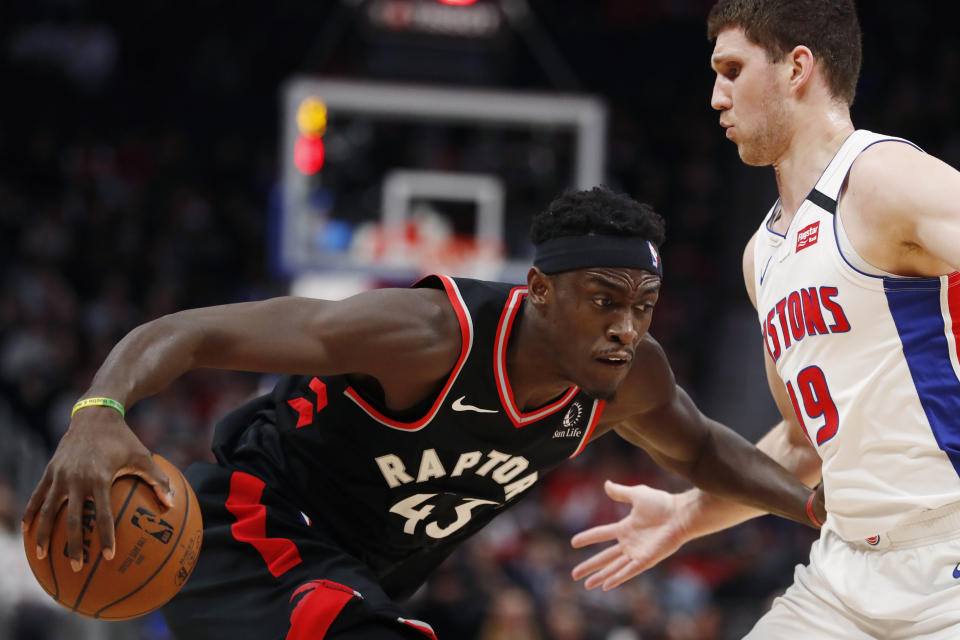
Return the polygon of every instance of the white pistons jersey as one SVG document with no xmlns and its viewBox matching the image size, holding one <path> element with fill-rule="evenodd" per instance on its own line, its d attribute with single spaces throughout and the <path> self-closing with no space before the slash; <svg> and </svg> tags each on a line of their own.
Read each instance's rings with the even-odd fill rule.
<svg viewBox="0 0 960 640">
<path fill-rule="evenodd" d="M 925 511 L 960 501 L 960 374 L 957 337 L 960 333 L 960 273 L 930 278 L 904 278 L 876 271 L 854 253 L 836 216 L 837 200 L 852 164 L 862 151 L 875 143 L 901 144 L 907 141 L 858 130 L 846 140 L 796 214 L 784 236 L 769 229 L 778 206 L 772 207 L 755 240 L 755 279 L 758 313 L 766 346 L 807 435 L 822 458 L 829 525 L 847 540 L 861 540 L 924 518 Z"/>
</svg>

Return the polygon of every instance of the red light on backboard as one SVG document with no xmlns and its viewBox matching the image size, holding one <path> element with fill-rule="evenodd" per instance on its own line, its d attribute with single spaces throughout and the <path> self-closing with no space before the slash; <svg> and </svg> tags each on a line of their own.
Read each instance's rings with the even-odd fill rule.
<svg viewBox="0 0 960 640">
<path fill-rule="evenodd" d="M 324 147 L 321 137 L 309 136 L 300 135 L 296 141 L 294 151 L 294 163 L 298 170 L 307 175 L 312 175 L 319 171 L 323 164 L 324 160 Z"/>
<path fill-rule="evenodd" d="M 478 0 L 438 0 L 441 4 L 456 6 L 466 6 L 474 4 Z"/>
</svg>

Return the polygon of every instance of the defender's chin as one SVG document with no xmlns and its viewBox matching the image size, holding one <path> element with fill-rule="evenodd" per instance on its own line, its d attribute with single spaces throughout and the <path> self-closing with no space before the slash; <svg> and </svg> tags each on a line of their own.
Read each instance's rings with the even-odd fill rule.
<svg viewBox="0 0 960 640">
<path fill-rule="evenodd" d="M 742 162 L 747 165 L 760 167 L 769 165 L 772 163 L 761 154 L 742 145 L 738 145 L 738 152 Z"/>
</svg>

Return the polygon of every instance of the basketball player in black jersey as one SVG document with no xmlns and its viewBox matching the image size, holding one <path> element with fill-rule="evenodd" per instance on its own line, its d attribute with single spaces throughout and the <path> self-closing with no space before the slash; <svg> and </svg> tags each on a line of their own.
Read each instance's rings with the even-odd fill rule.
<svg viewBox="0 0 960 640">
<path fill-rule="evenodd" d="M 100 404 L 105 398 L 128 406 L 196 367 L 285 373 L 273 392 L 238 408 L 219 423 L 213 442 L 218 465 L 194 465 L 187 474 L 200 500 L 205 526 L 203 550 L 193 575 L 164 613 L 177 639 L 193 640 L 436 638 L 427 623 L 408 619 L 397 601 L 411 594 L 456 545 L 524 496 L 549 470 L 610 430 L 647 451 L 660 465 L 708 491 L 805 523 L 811 490 L 736 433 L 702 415 L 675 381 L 663 351 L 647 332 L 660 289 L 662 269 L 657 247 L 663 240 L 663 221 L 650 207 L 603 188 L 563 195 L 535 219 L 531 233 L 537 254 L 524 286 L 430 275 L 409 289 L 376 289 L 339 302 L 289 298 L 184 311 L 137 327 L 113 349 L 84 397 L 94 401 L 78 410 L 25 511 L 24 524 L 33 524 L 45 555 L 54 513 L 67 500 L 69 554 L 80 567 L 80 528 L 72 525 L 85 496 L 97 502 L 97 525 L 105 550 L 113 547 L 112 516 L 107 495 L 113 477 L 133 472 L 152 484 L 162 500 L 170 501 L 168 482 L 113 406 Z"/>
</svg>

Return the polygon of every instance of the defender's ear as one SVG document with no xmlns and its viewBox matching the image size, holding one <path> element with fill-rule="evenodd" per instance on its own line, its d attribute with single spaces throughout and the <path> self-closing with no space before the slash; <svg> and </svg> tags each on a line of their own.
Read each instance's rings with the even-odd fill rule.
<svg viewBox="0 0 960 640">
<path fill-rule="evenodd" d="M 811 50 L 807 47 L 803 45 L 798 45 L 788 54 L 786 59 L 789 63 L 789 88 L 792 93 L 796 93 L 805 89 L 812 79 L 816 62 L 815 58 Z"/>
<path fill-rule="evenodd" d="M 541 305 L 545 304 L 553 287 L 550 278 L 536 267 L 531 267 L 527 275 L 528 297 L 531 302 L 535 305 Z"/>
</svg>

